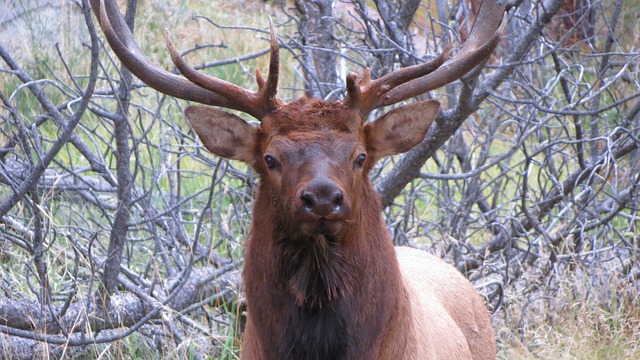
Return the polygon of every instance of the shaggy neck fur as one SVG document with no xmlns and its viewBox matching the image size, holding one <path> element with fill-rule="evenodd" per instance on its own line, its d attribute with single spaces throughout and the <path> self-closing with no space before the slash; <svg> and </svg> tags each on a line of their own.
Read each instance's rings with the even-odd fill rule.
<svg viewBox="0 0 640 360">
<path fill-rule="evenodd" d="M 294 300 L 295 306 L 283 319 L 283 330 L 287 335 L 282 343 L 281 353 L 286 355 L 286 359 L 346 359 L 348 341 L 347 322 L 353 309 L 343 304 L 343 299 L 348 296 L 352 288 L 352 277 L 338 240 L 321 236 L 298 239 L 280 239 L 276 244 L 279 250 L 277 254 L 277 276 Z"/>
<path fill-rule="evenodd" d="M 278 266 L 276 271 L 282 282 L 288 286 L 289 290 L 295 299 L 296 305 L 308 311 L 314 312 L 325 308 L 329 303 L 347 295 L 353 286 L 350 268 L 340 243 L 342 239 L 321 235 L 313 236 L 303 236 L 297 239 L 275 237 L 278 250 Z"/>
</svg>

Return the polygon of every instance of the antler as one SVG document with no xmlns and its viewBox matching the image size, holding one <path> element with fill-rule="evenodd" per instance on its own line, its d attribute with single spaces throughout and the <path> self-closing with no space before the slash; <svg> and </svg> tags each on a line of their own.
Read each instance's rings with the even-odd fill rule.
<svg viewBox="0 0 640 360">
<path fill-rule="evenodd" d="M 267 115 L 276 111 L 282 104 L 276 96 L 279 71 L 279 45 L 271 23 L 271 55 L 268 75 L 266 82 L 257 68 L 256 79 L 259 88 L 257 92 L 253 92 L 220 79 L 199 73 L 184 62 L 178 53 L 167 35 L 167 47 L 176 66 L 186 79 L 169 72 L 152 63 L 142 52 L 113 0 L 91 0 L 91 5 L 111 48 L 126 67 L 143 82 L 164 94 L 204 104 L 238 110 L 249 114 L 259 120 L 263 119 Z"/>
<path fill-rule="evenodd" d="M 394 104 L 409 98 L 414 97 L 445 85 L 459 79 L 489 57 L 499 42 L 507 23 L 503 16 L 507 2 L 503 0 L 483 0 L 476 20 L 469 37 L 457 55 L 445 62 L 450 52 L 450 44 L 446 47 L 442 54 L 432 61 L 427 63 L 403 68 L 372 81 L 370 71 L 366 69 L 364 75 L 360 77 L 353 73 L 348 75 L 346 79 L 347 94 L 343 102 L 346 106 L 357 109 L 364 115 L 377 108 Z"/>
</svg>

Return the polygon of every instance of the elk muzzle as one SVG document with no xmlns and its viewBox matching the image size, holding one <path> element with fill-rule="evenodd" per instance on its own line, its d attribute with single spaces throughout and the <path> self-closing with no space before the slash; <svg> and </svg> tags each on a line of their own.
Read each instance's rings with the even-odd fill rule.
<svg viewBox="0 0 640 360">
<path fill-rule="evenodd" d="M 295 216 L 297 220 L 301 222 L 302 230 L 309 235 L 334 235 L 339 232 L 343 228 L 350 213 L 350 208 L 348 198 L 344 190 L 336 183 L 325 177 L 321 177 L 313 179 L 299 188 L 295 198 Z"/>
</svg>

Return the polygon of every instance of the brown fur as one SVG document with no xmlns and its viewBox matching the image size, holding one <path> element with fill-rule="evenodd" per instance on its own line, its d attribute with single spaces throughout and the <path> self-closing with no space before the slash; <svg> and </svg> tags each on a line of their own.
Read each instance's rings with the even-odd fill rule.
<svg viewBox="0 0 640 360">
<path fill-rule="evenodd" d="M 294 359 L 495 359 L 495 345 L 488 312 L 474 288 L 461 274 L 438 258 L 420 251 L 406 248 L 394 249 L 382 218 L 379 198 L 368 178 L 368 172 L 379 158 L 409 150 L 423 138 L 440 106 L 434 101 L 416 103 L 388 113 L 373 123 L 365 125 L 361 115 L 339 103 L 331 103 L 303 98 L 285 106 L 277 112 L 265 118 L 259 127 L 247 126 L 235 118 L 201 107 L 187 109 L 187 116 L 207 147 L 215 153 L 247 162 L 259 173 L 261 182 L 253 213 L 253 222 L 245 254 L 244 280 L 248 305 L 248 316 L 241 358 L 245 360 Z"/>
</svg>

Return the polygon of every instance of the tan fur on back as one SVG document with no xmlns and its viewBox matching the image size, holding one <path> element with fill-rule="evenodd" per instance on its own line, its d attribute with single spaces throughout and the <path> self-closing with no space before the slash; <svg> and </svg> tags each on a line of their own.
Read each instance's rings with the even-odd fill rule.
<svg viewBox="0 0 640 360">
<path fill-rule="evenodd" d="M 411 319 L 416 346 L 404 359 L 455 359 L 459 360 L 468 359 L 478 360 L 495 359 L 496 349 L 489 314 L 481 298 L 470 282 L 454 268 L 439 258 L 423 251 L 399 246 L 396 251 L 405 286 L 410 300 L 412 314 Z M 397 355 L 403 353 L 407 349 L 395 349 Z"/>
</svg>

